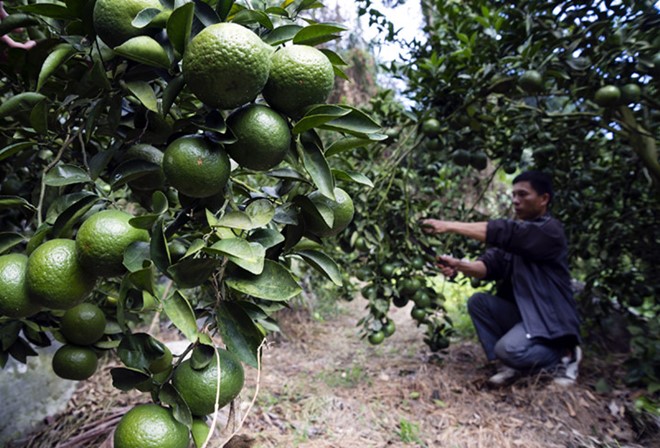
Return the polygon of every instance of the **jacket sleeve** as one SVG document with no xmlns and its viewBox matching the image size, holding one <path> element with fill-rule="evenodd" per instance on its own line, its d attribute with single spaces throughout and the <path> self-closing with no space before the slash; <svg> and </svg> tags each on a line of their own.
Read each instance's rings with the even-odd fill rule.
<svg viewBox="0 0 660 448">
<path fill-rule="evenodd" d="M 548 218 L 535 221 L 521 221 L 502 219 L 489 221 L 487 225 L 486 242 L 491 245 L 528 259 L 543 260 L 549 260 L 555 258 L 561 254 L 565 248 L 567 243 L 563 228 L 560 223 L 553 219 Z"/>
<path fill-rule="evenodd" d="M 499 280 L 505 277 L 507 270 L 508 258 L 504 252 L 500 249 L 494 247 L 486 250 L 478 259 L 484 263 L 486 267 L 486 275 L 483 279 L 488 281 L 493 280 Z"/>
</svg>

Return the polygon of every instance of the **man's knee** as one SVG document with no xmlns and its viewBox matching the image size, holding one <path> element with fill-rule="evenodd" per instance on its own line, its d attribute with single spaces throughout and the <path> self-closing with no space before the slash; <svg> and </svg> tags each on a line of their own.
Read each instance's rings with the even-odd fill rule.
<svg viewBox="0 0 660 448">
<path fill-rule="evenodd" d="M 474 294 L 468 299 L 467 304 L 467 309 L 469 314 L 472 315 L 476 312 L 483 310 L 488 306 L 488 300 L 492 297 L 488 294 L 479 292 Z"/>
<path fill-rule="evenodd" d="M 501 362 L 510 367 L 518 369 L 523 367 L 525 349 L 516 344 L 513 344 L 505 338 L 501 338 L 495 345 L 494 350 L 495 355 Z"/>
</svg>

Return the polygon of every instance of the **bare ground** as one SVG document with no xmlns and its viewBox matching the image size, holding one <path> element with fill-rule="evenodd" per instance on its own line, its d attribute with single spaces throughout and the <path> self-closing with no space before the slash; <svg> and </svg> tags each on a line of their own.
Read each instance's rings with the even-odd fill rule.
<svg viewBox="0 0 660 448">
<path fill-rule="evenodd" d="M 484 380 L 491 373 L 480 348 L 475 342 L 457 342 L 439 356 L 430 353 L 422 341 L 422 332 L 410 318 L 408 308 L 394 310 L 391 314 L 397 325 L 397 332 L 382 345 L 374 347 L 359 339 L 355 324 L 363 314 L 364 301 L 342 303 L 322 318 L 306 309 L 289 310 L 278 317 L 284 333 L 270 342 L 264 353 L 261 373 L 248 367 L 246 385 L 230 424 L 208 446 L 221 446 L 234 429 L 237 435 L 228 445 L 234 448 L 251 447 L 351 448 L 390 447 L 586 448 L 597 447 L 660 447 L 660 434 L 653 434 L 640 438 L 631 425 L 627 407 L 634 393 L 623 389 L 601 394 L 595 392 L 595 384 L 601 377 L 614 375 L 616 371 L 593 357 L 584 360 L 578 385 L 567 388 L 558 387 L 545 377 L 524 378 L 510 387 L 494 390 L 487 388 Z M 66 412 L 51 418 L 37 431 L 11 447 L 111 447 L 112 430 L 123 413 L 135 403 L 150 401 L 145 394 L 119 392 L 110 385 L 109 364 L 90 381 L 82 382 Z M 226 422 L 227 414 L 218 419 Z"/>
</svg>

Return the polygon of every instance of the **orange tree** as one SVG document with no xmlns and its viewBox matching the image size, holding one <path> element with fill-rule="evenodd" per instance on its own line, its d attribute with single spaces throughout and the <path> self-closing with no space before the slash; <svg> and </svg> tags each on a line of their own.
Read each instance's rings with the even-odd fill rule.
<svg viewBox="0 0 660 448">
<path fill-rule="evenodd" d="M 406 44 L 412 56 L 388 67 L 390 73 L 407 81 L 406 96 L 415 103 L 411 111 L 421 131 L 426 120 L 434 119 L 426 128 L 428 145 L 438 150 L 443 164 L 483 166 L 490 161 L 491 166 L 512 173 L 521 168 L 535 168 L 549 171 L 556 181 L 557 198 L 552 211 L 565 223 L 570 242 L 573 273 L 585 285 L 578 298 L 585 322 L 585 335 L 621 314 L 625 317 L 629 341 L 628 380 L 656 395 L 660 386 L 660 338 L 658 294 L 660 287 L 656 266 L 660 246 L 656 229 L 660 216 L 660 166 L 657 152 L 659 104 L 657 99 L 660 76 L 660 41 L 657 34 L 660 16 L 653 2 L 629 2 L 555 1 L 491 2 L 476 0 L 464 2 L 424 2 L 425 37 Z M 382 27 L 387 39 L 396 39 L 383 14 L 366 1 L 358 2 L 363 13 L 371 15 L 372 23 Z M 444 218 L 463 218 L 460 208 L 446 208 Z M 439 191 L 440 195 L 454 198 L 462 193 Z"/>
<path fill-rule="evenodd" d="M 58 371 L 76 371 L 76 380 L 83 374 L 70 364 L 83 366 L 86 378 L 96 370 L 96 359 L 87 359 L 114 350 L 125 366 L 112 370 L 112 381 L 117 388 L 148 390 L 156 403 L 172 406 L 174 418 L 191 428 L 193 411 L 171 381 L 182 361 L 153 336 L 139 331 L 140 325 L 155 311 L 164 314 L 190 342 L 190 369 L 203 372 L 219 359 L 220 370 L 230 358 L 233 392 L 241 391 L 243 363 L 256 368 L 260 346 L 267 332 L 278 329 L 272 315 L 301 291 L 295 266 L 306 263 L 337 284 L 342 280 L 337 264 L 323 252 L 322 238 L 308 223 L 338 231 L 351 220 L 351 197 L 341 195 L 342 213 L 336 224 L 334 211 L 339 187 L 348 187 L 357 174 L 331 168 L 319 130 L 339 141 L 357 138 L 367 141 L 381 140 L 380 126 L 364 113 L 348 105 L 324 104 L 335 75 L 343 77 L 341 57 L 323 46 L 346 29 L 337 23 L 317 23 L 305 14 L 322 6 L 317 0 L 282 1 L 254 9 L 229 0 L 183 2 L 171 0 L 70 0 L 52 3 L 24 0 L 2 7 L 0 58 L 0 247 L 3 314 L 0 318 L 0 363 L 3 367 L 10 356 L 23 363 L 36 347 L 50 345 L 53 337 L 65 343 L 67 356 L 58 356 Z M 315 58 L 308 69 L 297 69 L 292 59 L 278 73 L 277 95 L 291 93 L 284 109 L 260 94 L 269 81 L 272 60 L 280 50 L 305 47 Z M 73 317 L 66 311 L 83 302 L 93 305 L 91 314 L 77 308 Z M 213 338 L 221 338 L 226 350 L 214 347 Z M 293 82 L 287 78 L 287 69 L 300 74 Z M 305 85 L 306 97 L 290 90 Z M 68 330 L 59 331 L 64 317 Z M 154 419 L 168 415 L 157 410 Z M 72 326 L 80 331 L 70 338 Z"/>
</svg>

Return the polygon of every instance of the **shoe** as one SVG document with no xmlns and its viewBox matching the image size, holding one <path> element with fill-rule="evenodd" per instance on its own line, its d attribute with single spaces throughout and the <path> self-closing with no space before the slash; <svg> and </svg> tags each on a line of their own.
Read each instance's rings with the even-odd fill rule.
<svg viewBox="0 0 660 448">
<path fill-rule="evenodd" d="M 493 387 L 499 387 L 507 385 L 512 382 L 520 376 L 520 371 L 507 366 L 501 366 L 498 370 L 496 374 L 492 376 L 488 379 L 488 384 Z"/>
<path fill-rule="evenodd" d="M 580 347 L 576 346 L 571 355 L 563 357 L 557 366 L 554 373 L 554 383 L 563 386 L 570 386 L 576 383 L 579 371 L 579 364 L 583 357 L 582 351 Z"/>
</svg>

